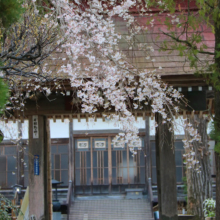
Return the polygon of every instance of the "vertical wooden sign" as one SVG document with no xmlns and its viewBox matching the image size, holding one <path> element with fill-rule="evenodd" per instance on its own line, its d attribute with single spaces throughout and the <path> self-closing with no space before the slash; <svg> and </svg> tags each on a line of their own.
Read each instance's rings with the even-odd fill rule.
<svg viewBox="0 0 220 220">
<path fill-rule="evenodd" d="M 33 115 L 33 139 L 38 139 L 39 137 L 39 131 L 38 120 L 38 116 L 37 115 Z"/>
</svg>

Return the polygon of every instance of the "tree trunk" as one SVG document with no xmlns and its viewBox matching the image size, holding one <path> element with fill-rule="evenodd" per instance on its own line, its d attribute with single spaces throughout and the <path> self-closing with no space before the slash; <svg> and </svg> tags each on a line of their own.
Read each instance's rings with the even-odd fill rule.
<svg viewBox="0 0 220 220">
<path fill-rule="evenodd" d="M 220 207 L 219 209 L 220 205 L 220 154 L 216 152 L 215 152 L 216 168 L 216 220 L 219 219 L 220 219 Z"/>
<path fill-rule="evenodd" d="M 201 137 L 201 143 L 195 142 L 192 143 L 195 154 L 196 159 L 198 160 L 201 167 L 200 169 L 201 173 L 199 173 L 194 169 L 187 169 L 186 173 L 187 179 L 187 199 L 188 197 L 187 206 L 187 213 L 199 216 L 199 219 L 204 219 L 203 206 L 203 201 L 208 198 L 212 198 L 212 190 L 211 173 L 209 155 L 208 143 L 207 132 L 207 126 L 208 120 L 203 118 L 199 118 L 197 114 L 194 118 L 189 119 L 189 122 L 194 126 L 192 127 L 197 128 L 199 133 Z M 186 130 L 185 133 L 186 138 L 189 138 L 189 134 Z"/>
<path fill-rule="evenodd" d="M 220 154 L 219 152 L 215 152 L 216 170 L 216 215 L 216 219 L 220 219 L 220 174 Z M 214 120 L 215 124 L 215 132 L 216 134 L 220 134 L 220 92 L 219 83 L 218 81 L 218 88 L 216 88 L 215 93 L 215 116 Z M 218 20 L 214 23 L 215 31 L 215 52 L 216 54 L 220 52 L 220 47 L 219 49 L 220 41 L 220 30 L 219 19 L 216 19 Z M 219 82 L 220 81 L 220 56 L 215 56 L 215 72 L 212 74 L 216 74 L 215 75 Z M 220 4 L 220 0 L 218 0 L 216 6 L 215 6 L 218 10 L 218 14 L 219 16 Z M 212 83 L 215 84 L 215 82 Z"/>
<path fill-rule="evenodd" d="M 216 219 L 220 219 L 220 185 L 220 154 L 217 152 L 215 152 L 216 171 L 216 208 Z M 215 124 L 215 132 L 216 134 L 220 134 L 220 91 L 215 91 L 215 116 L 214 120 Z M 219 64 L 220 66 L 220 63 Z"/>
</svg>

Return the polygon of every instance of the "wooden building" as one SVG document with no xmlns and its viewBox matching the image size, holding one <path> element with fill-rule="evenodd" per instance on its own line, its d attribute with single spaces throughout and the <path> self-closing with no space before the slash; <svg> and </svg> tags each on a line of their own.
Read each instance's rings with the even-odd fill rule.
<svg viewBox="0 0 220 220">
<path fill-rule="evenodd" d="M 64 182 L 64 186 L 68 186 L 68 180 L 72 181 L 72 189 L 74 195 L 123 193 L 126 188 L 144 188 L 147 192 L 148 184 L 148 178 L 152 177 L 152 182 L 156 184 L 156 172 L 158 177 L 159 201 L 163 206 L 162 213 L 177 217 L 176 208 L 176 182 L 181 182 L 184 175 L 184 168 L 182 159 L 183 147 L 180 138 L 175 141 L 176 157 L 170 147 L 174 142 L 167 126 L 160 123 L 154 140 L 150 140 L 149 123 L 149 117 L 155 118 L 150 106 L 146 106 L 139 111 L 132 111 L 135 118 L 142 117 L 145 123 L 145 128 L 139 132 L 141 139 L 142 147 L 138 150 L 136 155 L 132 155 L 127 147 L 122 148 L 112 143 L 112 139 L 118 131 L 107 131 L 82 133 L 72 129 L 75 118 L 80 122 L 83 118 L 88 122 L 91 116 L 95 121 L 99 118 L 105 119 L 105 115 L 113 112 L 104 112 L 101 108 L 95 113 L 91 115 L 81 112 L 81 104 L 77 102 L 76 89 L 72 87 L 68 80 L 62 82 L 65 87 L 52 92 L 49 97 L 52 102 L 39 91 L 29 94 L 25 90 L 23 96 L 27 96 L 24 111 L 13 112 L 12 120 L 19 119 L 22 123 L 26 118 L 29 122 L 29 140 L 26 148 L 27 154 L 19 151 L 19 146 L 1 146 L 0 171 L 7 173 L 0 180 L 7 187 L 17 181 L 20 185 L 30 185 L 29 201 L 32 201 L 29 208 L 30 214 L 36 214 L 38 219 L 42 216 L 49 220 L 48 207 L 51 207 L 51 173 L 53 178 Z M 189 101 L 190 108 L 182 105 L 179 114 L 184 116 L 197 114 L 201 116 L 214 111 L 212 87 L 206 83 L 206 79 L 194 76 L 195 69 L 191 68 L 190 62 L 185 60 L 185 57 L 179 56 L 177 50 L 172 53 L 160 51 L 160 44 L 165 40 L 171 40 L 160 33 L 165 27 L 159 22 L 155 22 L 154 26 L 145 33 L 135 36 L 137 40 L 132 47 L 122 38 L 119 42 L 119 47 L 123 52 L 128 60 L 132 62 L 140 70 L 146 69 L 151 70 L 157 68 L 162 80 L 182 92 Z M 69 134 L 67 139 L 50 140 L 50 128 L 48 119 L 52 119 L 54 122 L 58 119 L 64 120 L 69 118 Z M 129 31 L 122 17 L 114 17 L 115 27 L 124 37 L 129 36 Z M 210 51 L 212 51 L 215 40 L 211 30 L 205 28 L 203 32 L 203 43 L 208 43 Z M 134 10 L 133 14 L 141 25 L 145 25 L 149 20 L 149 16 L 141 16 Z M 146 59 L 146 53 L 138 47 L 143 43 L 155 48 L 149 52 L 150 59 Z M 163 132 L 167 135 L 167 144 L 160 145 L 160 139 Z M 34 154 L 39 160 L 39 173 L 35 173 Z M 165 12 L 158 15 L 158 20 L 164 21 L 167 15 Z M 206 61 L 212 60 L 213 56 L 205 55 L 201 58 Z M 16 149 L 17 162 L 12 160 Z M 161 118 L 156 114 L 156 121 L 162 122 Z M 23 167 L 24 162 L 28 165 L 28 169 Z M 55 72 L 56 65 L 51 64 Z M 14 168 L 17 163 L 17 173 Z M 58 54 L 61 58 L 64 54 Z M 177 176 L 173 176 L 176 170 Z M 156 36 L 160 36 L 159 41 Z M 13 171 L 15 175 L 11 176 Z"/>
<path fill-rule="evenodd" d="M 74 184 L 74 189 L 75 195 L 86 195 L 124 193 L 126 188 L 142 188 L 146 190 L 147 183 L 146 166 L 150 156 L 150 172 L 149 176 L 152 180 L 152 184 L 156 185 L 157 181 L 156 176 L 156 163 L 155 136 L 151 134 L 150 139 L 151 152 L 149 157 L 146 153 L 146 146 L 145 129 L 143 128 L 144 120 L 138 117 L 138 121 L 142 120 L 142 126 L 140 129 L 140 135 L 142 148 L 138 150 L 136 155 L 132 155 L 127 146 L 123 148 L 113 144 L 112 140 L 120 131 L 116 129 L 91 130 L 91 125 L 89 130 L 76 130 L 68 131 L 69 125 L 65 124 L 62 128 L 64 129 L 63 133 L 66 133 L 66 138 L 55 138 L 55 135 L 59 134 L 59 126 L 63 123 L 59 120 L 55 123 L 51 122 L 51 130 L 55 130 L 56 134 L 52 134 L 51 143 L 51 169 L 52 179 L 63 182 L 60 187 L 67 187 L 69 181 L 73 176 Z M 18 183 L 26 187 L 28 186 L 28 165 L 29 161 L 33 161 L 33 155 L 29 154 L 28 142 L 25 138 L 20 141 L 21 145 L 16 145 L 7 139 L 0 144 L 0 183 L 1 189 L 9 189 L 13 185 Z M 184 135 L 176 135 L 175 140 L 176 184 L 182 184 L 185 170 L 183 162 L 183 157 L 184 151 L 182 139 Z M 71 147 L 68 135 L 72 133 L 73 139 Z M 105 127 L 106 123 L 99 121 L 99 127 Z M 213 166 L 213 153 L 210 158 Z M 18 154 L 21 149 L 23 150 L 22 154 Z M 85 124 L 85 121 L 80 123 Z M 93 125 L 92 128 L 97 127 Z M 19 166 L 19 160 L 21 160 Z"/>
</svg>

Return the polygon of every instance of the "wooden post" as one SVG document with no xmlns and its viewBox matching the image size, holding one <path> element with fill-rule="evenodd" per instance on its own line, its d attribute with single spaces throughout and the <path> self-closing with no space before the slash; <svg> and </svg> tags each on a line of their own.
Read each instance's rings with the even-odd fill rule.
<svg viewBox="0 0 220 220">
<path fill-rule="evenodd" d="M 70 120 L 69 125 L 69 180 L 73 181 L 72 182 L 72 188 L 73 186 L 72 191 L 73 189 L 72 193 L 72 197 L 73 195 L 72 199 L 74 199 L 75 189 L 75 147 L 73 134 L 73 130 L 74 124 L 73 120 Z"/>
<path fill-rule="evenodd" d="M 109 192 L 111 195 L 112 180 L 112 155 L 111 142 L 111 138 L 112 137 L 108 136 L 108 166 L 109 180 Z"/>
<path fill-rule="evenodd" d="M 47 192 L 48 210 L 48 220 L 52 220 L 53 218 L 53 211 L 52 194 L 52 183 L 51 166 L 51 147 L 50 130 L 50 124 L 49 119 L 45 118 L 46 122 L 46 147 L 46 155 L 45 163 L 47 163 L 47 171 L 45 175 L 45 178 L 47 178 Z"/>
<path fill-rule="evenodd" d="M 169 131 L 170 123 L 163 123 L 162 116 L 157 113 L 155 118 L 158 125 L 156 129 L 156 155 L 157 177 L 158 201 L 159 204 L 160 220 L 178 220 L 177 209 L 177 201 L 176 178 L 176 173 L 175 154 L 174 141 L 174 137 L 173 133 Z"/>
<path fill-rule="evenodd" d="M 23 149 L 22 132 L 22 124 L 19 120 L 18 122 L 18 135 L 19 141 L 17 145 L 17 183 L 20 185 L 24 186 L 24 153 Z"/>
<path fill-rule="evenodd" d="M 12 219 L 14 219 L 16 216 L 14 212 L 14 209 L 12 209 L 11 214 Z M 15 199 L 16 198 L 12 199 L 11 203 L 14 207 L 16 204 Z"/>
<path fill-rule="evenodd" d="M 30 200 L 29 207 L 29 216 L 33 215 L 38 219 L 51 219 L 51 203 L 52 205 L 51 199 L 51 183 L 50 181 L 51 177 L 49 177 L 51 174 L 50 167 L 49 163 L 50 163 L 49 159 L 50 149 L 50 140 L 49 121 L 46 116 L 29 116 L 29 156 L 30 154 L 29 161 L 29 202 Z M 37 165 L 39 161 L 39 176 L 38 171 Z"/>
<path fill-rule="evenodd" d="M 71 169 L 73 169 L 73 165 L 72 164 L 74 160 L 72 153 L 73 155 L 73 148 L 72 150 L 73 144 L 73 121 L 71 122 L 70 120 L 69 125 L 69 148 L 68 152 L 69 150 L 69 156 L 68 154 L 69 158 L 68 157 L 69 161 L 69 180 L 73 181 L 73 172 L 75 172 Z"/>
<path fill-rule="evenodd" d="M 91 151 L 89 152 L 91 152 L 90 156 L 91 164 L 91 183 L 90 181 L 92 188 L 91 192 L 93 195 L 93 186 L 94 182 L 93 167 L 93 139 L 94 138 L 90 137 L 90 147 Z"/>
<path fill-rule="evenodd" d="M 152 178 L 151 169 L 151 153 L 150 136 L 150 117 L 148 116 L 146 117 L 145 118 L 145 156 L 146 154 L 145 160 L 145 164 L 146 176 L 145 180 L 147 186 L 148 184 L 148 178 Z"/>
<path fill-rule="evenodd" d="M 130 182 L 129 169 L 129 150 L 130 152 L 128 145 L 126 150 L 127 154 L 126 157 L 127 155 L 127 183 L 130 189 Z"/>
</svg>

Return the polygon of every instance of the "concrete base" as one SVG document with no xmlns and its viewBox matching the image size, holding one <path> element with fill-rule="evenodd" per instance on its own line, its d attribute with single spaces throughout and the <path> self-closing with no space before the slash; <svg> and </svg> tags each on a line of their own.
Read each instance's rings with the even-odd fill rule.
<svg viewBox="0 0 220 220">
<path fill-rule="evenodd" d="M 195 217 L 193 215 L 178 215 L 178 220 L 191 220 Z"/>
<path fill-rule="evenodd" d="M 53 220 L 61 220 L 61 212 L 53 212 Z"/>
<path fill-rule="evenodd" d="M 178 220 L 178 215 L 170 216 L 161 215 L 161 216 L 160 220 Z"/>
<path fill-rule="evenodd" d="M 125 189 L 126 193 L 126 199 L 143 199 L 143 189 Z"/>
</svg>

